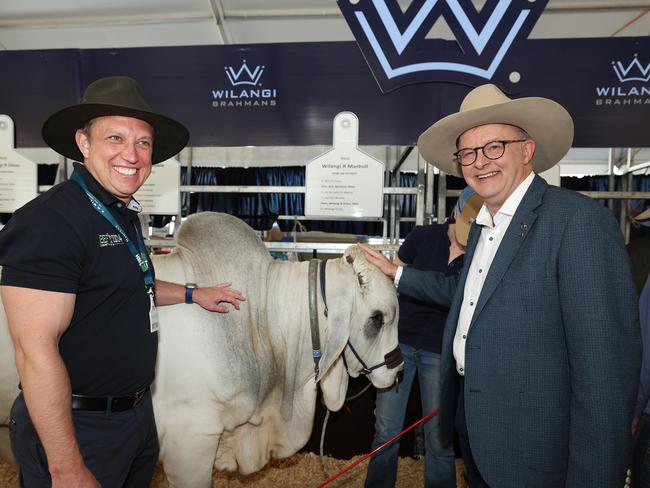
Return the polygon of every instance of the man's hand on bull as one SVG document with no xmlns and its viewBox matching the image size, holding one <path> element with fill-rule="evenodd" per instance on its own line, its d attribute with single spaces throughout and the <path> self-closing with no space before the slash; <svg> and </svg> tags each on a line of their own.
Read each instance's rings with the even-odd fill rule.
<svg viewBox="0 0 650 488">
<path fill-rule="evenodd" d="M 229 303 L 239 311 L 240 305 L 239 301 L 246 301 L 245 296 L 239 291 L 231 287 L 232 283 L 228 282 L 206 287 L 198 287 L 193 291 L 192 301 L 207 310 L 222 313 L 228 313 L 231 309 L 224 303 Z"/>
<path fill-rule="evenodd" d="M 398 268 L 398 265 L 392 262 L 383 254 L 373 249 L 369 246 L 361 243 L 356 243 L 364 252 L 367 260 L 378 268 L 386 275 L 392 279 L 394 279 Z"/>
</svg>

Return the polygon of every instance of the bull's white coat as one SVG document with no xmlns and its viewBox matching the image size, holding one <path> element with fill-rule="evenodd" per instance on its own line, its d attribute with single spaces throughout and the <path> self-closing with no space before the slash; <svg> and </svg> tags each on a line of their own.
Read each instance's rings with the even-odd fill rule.
<svg viewBox="0 0 650 488">
<path fill-rule="evenodd" d="M 247 297 L 240 310 L 224 314 L 211 313 L 196 305 L 179 305 L 160 307 L 159 353 L 153 399 L 161 446 L 161 457 L 171 486 L 194 488 L 211 486 L 212 469 L 251 473 L 264 467 L 270 459 L 290 456 L 305 445 L 311 433 L 317 393 L 312 355 L 308 302 L 308 262 L 296 263 L 273 260 L 253 230 L 240 220 L 226 214 L 202 213 L 191 216 L 179 230 L 176 249 L 172 254 L 154 257 L 157 278 L 180 283 L 193 282 L 200 286 L 229 281 Z M 349 339 L 369 367 L 382 362 L 385 354 L 397 347 L 397 299 L 393 284 L 373 266 L 367 263 L 358 247 L 350 246 L 343 258 L 328 260 L 326 293 L 330 316 L 325 320 L 319 291 L 319 323 L 322 354 L 320 384 L 328 409 L 339 410 L 344 401 L 348 380 L 341 356 L 345 354 L 350 374 L 357 377 L 362 367 L 345 346 Z M 17 379 L 4 314 L 0 314 L 0 396 L 0 419 L 6 426 L 10 405 L 17 392 Z M 398 370 L 381 367 L 368 376 L 376 387 L 387 387 L 394 382 Z M 368 318 L 379 311 L 383 317 L 383 325 L 374 327 Z"/>
<path fill-rule="evenodd" d="M 209 313 L 196 305 L 181 305 L 160 308 L 160 348 L 154 402 L 165 470 L 172 486 L 197 487 L 210 485 L 212 468 L 250 473 L 259 470 L 273 457 L 288 457 L 305 445 L 311 433 L 317 392 L 312 355 L 308 302 L 308 262 L 296 263 L 273 260 L 255 233 L 242 221 L 224 214 L 203 213 L 190 217 L 179 231 L 175 253 L 155 259 L 157 278 L 178 282 L 195 282 L 199 287 L 228 280 L 247 297 L 240 310 L 224 314 Z M 330 316 L 325 320 L 319 292 L 319 320 L 322 352 L 320 384 L 327 407 L 336 411 L 342 406 L 347 386 L 347 375 L 341 359 L 348 337 L 368 366 L 382 362 L 385 354 L 397 346 L 397 300 L 393 284 L 365 260 L 360 250 L 353 245 L 344 257 L 328 261 L 326 293 Z M 393 383 L 397 371 L 381 367 L 369 376 L 375 386 L 386 387 Z M 367 325 L 368 318 L 376 310 L 384 315 L 384 325 L 376 331 Z M 351 375 L 356 376 L 362 367 L 348 350 L 346 356 Z"/>
</svg>

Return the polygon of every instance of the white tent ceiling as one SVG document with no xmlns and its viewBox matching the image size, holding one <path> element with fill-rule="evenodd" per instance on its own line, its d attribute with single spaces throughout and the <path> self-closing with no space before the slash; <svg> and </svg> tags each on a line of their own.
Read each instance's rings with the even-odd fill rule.
<svg viewBox="0 0 650 488">
<path fill-rule="evenodd" d="M 0 50 L 72 48 L 142 47 L 153 46 L 332 41 L 352 41 L 353 37 L 334 0 L 32 0 L 1 0 L 0 5 Z M 616 36 L 650 36 L 650 0 L 550 0 L 543 14 L 531 34 L 531 38 L 603 37 Z M 590 150 L 583 154 L 574 150 L 568 157 L 562 173 L 580 173 L 574 163 L 569 171 L 568 161 L 585 161 L 597 172 L 606 169 L 607 151 Z M 453 39 L 443 20 L 435 24 L 429 37 Z M 292 152 L 281 148 L 278 156 L 290 164 L 304 163 L 304 152 L 295 152 L 296 156 L 292 162 Z M 222 164 L 255 164 L 249 148 L 243 161 L 231 152 L 231 159 Z M 647 150 L 637 154 L 636 162 L 649 159 Z M 485 1 L 474 1 L 479 9 Z M 410 2 L 402 1 L 402 8 L 407 8 Z"/>
<path fill-rule="evenodd" d="M 0 49 L 85 48 L 291 42 L 354 40 L 334 0 L 43 0 L 3 0 L 0 4 Z M 551 0 L 531 36 L 537 38 L 608 37 L 650 8 L 650 0 Z M 623 36 L 645 36 L 650 34 L 650 15 L 644 15 L 616 35 Z M 431 35 L 438 37 L 451 38 L 445 25 L 436 25 Z M 405 9 L 410 2 L 404 1 L 402 5 Z M 479 9 L 483 1 L 475 3 Z"/>
</svg>

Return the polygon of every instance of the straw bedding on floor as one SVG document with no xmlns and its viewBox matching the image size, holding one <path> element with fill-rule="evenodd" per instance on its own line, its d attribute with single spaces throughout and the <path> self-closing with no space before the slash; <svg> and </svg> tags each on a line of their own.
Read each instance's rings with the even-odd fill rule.
<svg viewBox="0 0 650 488">
<path fill-rule="evenodd" d="M 358 457 L 348 460 L 340 460 L 327 457 L 321 462 L 318 455 L 310 453 L 298 453 L 293 456 L 284 460 L 274 461 L 262 471 L 248 476 L 242 476 L 230 474 L 216 473 L 213 478 L 213 487 L 234 488 L 244 487 L 248 488 L 291 487 L 316 487 L 330 476 L 343 469 L 356 460 Z M 424 466 L 424 459 L 400 458 L 396 488 L 415 488 L 423 486 Z M 333 488 L 352 488 L 363 487 L 363 482 L 367 465 L 366 460 L 351 471 L 327 486 Z M 16 468 L 6 463 L 0 462 L 0 488 L 12 488 L 18 486 L 18 477 Z M 167 488 L 168 486 L 161 467 L 157 467 L 151 488 Z M 457 461 L 458 488 L 466 488 L 460 475 L 462 468 L 462 461 Z"/>
</svg>

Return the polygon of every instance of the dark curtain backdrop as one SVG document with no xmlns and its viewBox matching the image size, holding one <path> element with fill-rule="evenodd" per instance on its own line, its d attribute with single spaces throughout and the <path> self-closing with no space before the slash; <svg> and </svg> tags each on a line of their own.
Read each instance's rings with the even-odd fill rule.
<svg viewBox="0 0 650 488">
<path fill-rule="evenodd" d="M 304 194 L 300 193 L 285 194 L 275 193 L 244 194 L 228 193 L 196 193 L 189 195 L 185 194 L 182 200 L 183 214 L 204 211 L 215 211 L 228 213 L 236 216 L 247 222 L 253 228 L 259 230 L 268 230 L 279 215 L 304 215 Z M 231 185 L 254 186 L 305 186 L 305 166 L 296 167 L 228 168 L 196 167 L 192 168 L 192 185 Z M 300 223 L 308 230 L 353 234 L 361 236 L 376 236 L 382 234 L 382 222 L 352 221 L 331 221 L 301 220 Z M 400 199 L 401 216 L 415 216 L 415 195 L 401 195 L 396 197 Z M 416 186 L 416 174 L 405 173 L 400 175 L 400 185 L 411 187 Z M 286 232 L 293 230 L 294 222 L 282 220 L 278 222 L 281 229 Z M 186 168 L 182 168 L 181 181 L 186 185 L 187 177 Z M 388 205 L 388 196 L 384 205 Z"/>
<path fill-rule="evenodd" d="M 191 195 L 183 194 L 182 204 L 184 214 L 202 211 L 215 211 L 229 213 L 242 219 L 257 230 L 268 230 L 278 215 L 304 215 L 304 195 L 300 193 L 290 194 L 277 194 L 196 193 Z M 290 167 L 242 168 L 219 168 L 197 167 L 192 169 L 192 185 L 296 186 L 304 186 L 305 170 L 303 166 Z M 309 230 L 313 230 L 369 236 L 381 236 L 383 225 L 379 222 L 349 221 L 324 221 L 309 220 L 300 222 Z M 563 187 L 579 191 L 606 191 L 608 187 L 608 176 L 588 176 L 586 177 L 561 177 L 561 183 Z M 399 213 L 401 217 L 415 217 L 416 209 L 416 195 L 385 196 L 385 208 L 388 212 L 391 198 L 399 198 Z M 650 191 L 650 175 L 634 177 L 632 191 Z M 401 173 L 399 185 L 405 187 L 415 187 L 417 183 L 417 175 L 413 173 Z M 447 189 L 462 189 L 466 185 L 463 179 L 447 175 Z M 632 215 L 643 210 L 648 203 L 643 200 L 632 200 L 630 203 Z M 414 226 L 414 222 L 403 222 L 400 226 L 400 236 L 405 237 Z M 279 221 L 280 228 L 286 232 L 292 231 L 294 223 L 290 221 Z M 446 198 L 447 215 L 455 203 L 455 198 Z M 615 190 L 622 190 L 622 177 L 615 177 Z M 187 177 L 186 168 L 182 168 L 181 181 L 186 185 Z M 434 179 L 434 202 L 437 201 L 437 174 Z M 615 215 L 617 215 L 622 200 L 615 200 Z M 639 232 L 644 234 L 647 230 L 634 228 L 632 238 Z M 607 199 L 597 199 L 600 204 L 607 205 Z"/>
<path fill-rule="evenodd" d="M 181 200 L 183 215 L 203 211 L 214 211 L 227 213 L 239 217 L 256 230 L 268 230 L 279 215 L 304 215 L 304 195 L 300 193 L 285 194 L 277 193 L 183 193 Z M 192 185 L 288 186 L 305 186 L 305 166 L 300 166 L 283 167 L 222 168 L 214 167 L 192 167 Z M 309 230 L 354 234 L 362 236 L 381 236 L 383 225 L 379 222 L 349 221 L 323 221 L 309 220 L 300 222 Z M 591 176 L 587 177 L 561 177 L 562 186 L 577 191 L 606 191 L 608 187 L 608 176 Z M 387 216 L 391 198 L 399 198 L 399 213 L 401 217 L 414 217 L 416 210 L 416 195 L 385 196 L 385 207 Z M 44 165 L 38 164 L 38 185 L 53 185 L 58 165 Z M 634 176 L 632 191 L 650 191 L 650 175 Z M 401 173 L 399 185 L 405 187 L 416 187 L 417 175 L 413 173 Z M 644 200 L 631 200 L 630 207 L 632 215 L 642 211 L 649 203 Z M 447 188 L 452 189 L 463 189 L 464 180 L 447 175 Z M 648 227 L 632 227 L 631 239 L 648 234 Z M 402 222 L 400 228 L 400 236 L 405 237 L 415 224 L 411 222 Z M 160 228 L 167 223 L 170 217 L 155 215 L 153 225 Z M 279 221 L 280 228 L 287 233 L 295 226 L 292 221 Z M 181 167 L 181 183 L 187 184 L 187 167 Z M 455 198 L 448 198 L 446 202 L 447 215 L 455 203 Z M 622 177 L 616 177 L 615 190 L 622 189 Z M 11 214 L 0 214 L 0 220 L 5 224 Z M 622 200 L 615 200 L 615 216 L 618 212 Z M 601 204 L 606 205 L 608 200 L 598 199 Z M 434 202 L 437 201 L 437 190 L 434 190 Z"/>
</svg>

